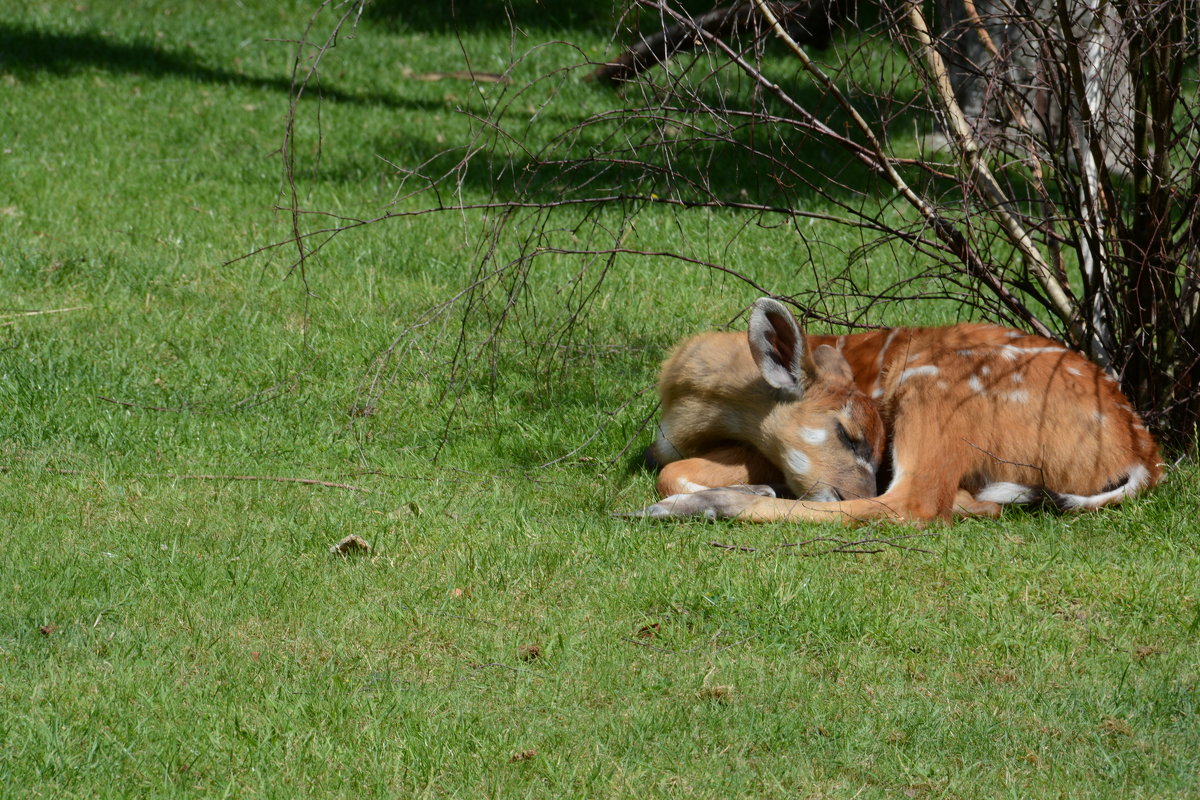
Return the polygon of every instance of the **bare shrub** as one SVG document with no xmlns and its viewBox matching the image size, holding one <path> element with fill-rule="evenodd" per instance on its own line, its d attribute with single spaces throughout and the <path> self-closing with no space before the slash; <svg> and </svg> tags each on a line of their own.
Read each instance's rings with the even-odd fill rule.
<svg viewBox="0 0 1200 800">
<path fill-rule="evenodd" d="M 808 318 L 865 326 L 880 303 L 933 299 L 958 303 L 964 316 L 993 319 L 1061 339 L 1110 370 L 1157 431 L 1178 443 L 1195 440 L 1200 413 L 1200 172 L 1196 60 L 1198 0 L 960 0 L 802 3 L 739 2 L 694 16 L 678 0 L 620 0 L 618 25 L 613 63 L 625 63 L 620 73 L 585 60 L 525 85 L 499 85 L 471 137 L 450 159 L 401 167 L 406 177 L 403 209 L 371 219 L 339 219 L 306 228 L 309 212 L 292 204 L 299 261 L 335 233 L 382 219 L 438 212 L 477 212 L 476 276 L 449 304 L 418 323 L 427 326 L 453 305 L 489 309 L 495 334 L 520 301 L 540 257 L 576 254 L 581 276 L 556 335 L 569 339 L 570 322 L 599 294 L 611 260 L 631 254 L 680 259 L 729 272 L 731 267 L 684 244 L 667 253 L 627 245 L 635 219 L 648 206 L 670 206 L 682 215 L 704 208 L 744 218 L 743 237 L 786 228 L 803 242 L 802 220 L 809 217 L 853 227 L 861 243 L 840 263 L 797 263 L 794 283 L 762 287 L 753 274 L 738 275 L 759 291 L 789 298 Z M 550 137 L 530 133 L 548 87 L 590 77 L 620 81 L 609 108 L 574 120 Z M 357 14 L 357 4 L 325 4 L 341 15 L 325 44 L 299 46 L 295 95 L 304 92 L 326 47 Z M 863 286 L 859 269 L 904 254 L 912 260 L 907 275 Z M 495 185 L 490 201 L 466 203 L 459 192 L 464 174 L 483 168 Z M 409 331 L 385 354 L 364 393 L 383 392 L 391 359 L 410 345 Z M 464 343 L 447 369 L 454 371 L 488 342 Z M 294 187 L 292 129 L 289 125 L 286 182 Z"/>
</svg>

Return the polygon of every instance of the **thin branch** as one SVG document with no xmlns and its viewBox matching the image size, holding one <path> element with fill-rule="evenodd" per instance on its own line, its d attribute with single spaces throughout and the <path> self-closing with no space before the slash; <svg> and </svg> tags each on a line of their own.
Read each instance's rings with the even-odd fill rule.
<svg viewBox="0 0 1200 800">
<path fill-rule="evenodd" d="M 886 547 L 929 554 L 933 551 L 912 546 L 898 544 L 899 541 L 915 538 L 925 538 L 940 535 L 935 533 L 923 532 L 889 537 L 866 537 L 855 540 L 850 540 L 832 537 L 816 537 L 799 542 L 778 544 L 766 549 L 773 550 L 789 548 L 800 548 L 819 543 L 835 543 L 834 547 L 816 552 L 803 552 L 798 554 L 805 557 L 810 557 L 835 553 L 872 554 L 882 552 Z M 709 545 L 718 548 L 732 551 L 749 553 L 758 552 L 758 548 L 749 546 L 728 544 L 710 540 Z M 886 546 L 884 548 L 872 548 L 868 546 L 877 544 Z"/>
<path fill-rule="evenodd" d="M 0 314 L 0 320 L 7 319 L 12 319 L 69 312 L 90 309 L 92 306 L 79 306 L 64 308 L 25 311 L 5 314 Z"/>
<path fill-rule="evenodd" d="M 147 473 L 131 473 L 131 477 L 173 480 L 245 481 L 256 481 L 290 483 L 325 487 L 372 494 L 371 490 L 347 484 L 314 479 L 278 476 L 242 475 Z M 39 467 L 39 471 L 52 474 L 71 475 L 95 475 L 93 471 L 47 467 Z M 0 471 L 13 471 L 13 466 L 0 465 Z"/>
<path fill-rule="evenodd" d="M 949 244 L 976 277 L 982 280 L 996 296 L 1015 313 L 1027 321 L 1039 334 L 1048 336 L 1052 333 L 1026 310 L 1014 295 L 1006 289 L 990 267 L 986 265 L 962 235 L 923 197 L 913 190 L 892 165 L 874 132 L 832 80 L 810 59 L 803 49 L 784 29 L 763 0 L 753 0 L 776 34 L 788 47 L 803 65 L 841 105 L 868 142 L 874 157 L 871 161 L 908 203 L 926 219 L 937 235 Z M 1065 314 L 1064 321 L 1070 319 L 1070 305 L 1063 296 L 1064 304 L 1055 313 Z M 763 78 L 769 88 L 779 94 L 783 93 L 779 87 Z M 754 69 L 753 74 L 762 75 Z"/>
<path fill-rule="evenodd" d="M 991 210 L 1012 243 L 1026 259 L 1029 266 L 1050 301 L 1050 308 L 1081 342 L 1086 340 L 1076 318 L 1076 305 L 1060 282 L 1055 277 L 1028 233 L 1014 214 L 1008 210 L 1011 200 L 1006 195 L 980 153 L 980 147 L 956 99 L 945 63 L 934 46 L 919 3 L 907 0 L 908 19 L 931 77 L 931 92 L 938 103 L 949 125 L 956 151 L 969 173 L 977 177 L 985 193 L 993 203 Z"/>
</svg>

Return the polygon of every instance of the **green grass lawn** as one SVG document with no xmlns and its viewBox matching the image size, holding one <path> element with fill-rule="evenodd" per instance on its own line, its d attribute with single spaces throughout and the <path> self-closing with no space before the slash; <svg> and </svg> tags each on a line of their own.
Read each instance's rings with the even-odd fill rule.
<svg viewBox="0 0 1200 800">
<path fill-rule="evenodd" d="M 633 523 L 608 516 L 649 502 L 653 478 L 635 465 L 657 365 L 674 340 L 730 320 L 756 293 L 726 275 L 668 260 L 616 259 L 585 319 L 564 335 L 568 304 L 597 278 L 570 255 L 542 259 L 500 340 L 482 347 L 494 307 L 412 328 L 472 278 L 481 217 L 448 214 L 382 223 L 336 237 L 297 274 L 289 247 L 234 260 L 289 233 L 280 156 L 293 50 L 311 3 L 92 2 L 11 4 L 0 13 L 0 291 L 0 795 L 41 797 L 256 796 L 301 797 L 1195 797 L 1200 790 L 1200 475 L 1192 458 L 1171 469 L 1164 487 L 1121 508 L 1077 517 L 1012 511 L 845 554 L 776 545 L 843 533 L 831 528 Z M 418 163 L 478 131 L 464 114 L 492 101 L 469 83 L 416 77 L 461 69 L 462 46 L 478 71 L 498 72 L 538 41 L 573 40 L 592 59 L 606 53 L 610 22 L 603 13 L 534 17 L 516 39 L 487 3 L 468 4 L 458 42 L 442 13 L 379 2 L 326 59 L 319 133 L 313 104 L 299 118 L 302 204 L 343 214 L 381 215 L 400 185 L 392 164 Z M 702 212 L 676 218 L 664 211 L 643 215 L 637 233 L 786 286 L 802 247 L 785 230 L 736 236 L 743 222 Z M 549 132 L 616 99 L 574 73 L 537 90 Z M 556 44 L 517 66 L 518 82 L 581 59 L 581 51 Z M 802 246 L 842 258 L 858 241 L 833 226 Z M 953 313 L 897 304 L 873 322 L 899 324 Z M 350 533 L 370 541 L 369 555 L 333 557 L 327 548 Z M 484 201 L 494 189 L 487 176 L 465 181 L 463 199 Z M 467 371 L 449 371 L 461 327 L 468 335 Z M 866 528 L 864 538 L 915 532 Z"/>
</svg>

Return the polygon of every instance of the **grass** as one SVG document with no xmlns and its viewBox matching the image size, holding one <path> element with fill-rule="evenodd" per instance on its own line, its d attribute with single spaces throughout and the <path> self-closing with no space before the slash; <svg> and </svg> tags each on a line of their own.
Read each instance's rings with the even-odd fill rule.
<svg viewBox="0 0 1200 800">
<path fill-rule="evenodd" d="M 465 237 L 480 221 L 435 217 L 343 235 L 309 264 L 305 283 L 288 271 L 290 252 L 225 263 L 286 234 L 288 220 L 276 212 L 290 51 L 307 3 L 82 3 L 32 3 L 0 12 L 0 422 L 4 433 L 0 505 L 0 781 L 6 796 L 821 797 L 1193 797 L 1200 777 L 1197 515 L 1200 475 L 1188 460 L 1161 490 L 1119 509 L 1073 518 L 1013 511 L 997 522 L 967 522 L 871 555 L 804 555 L 774 545 L 831 532 L 774 526 L 640 525 L 608 517 L 650 499 L 652 479 L 619 453 L 650 409 L 648 401 L 611 413 L 651 381 L 665 349 L 681 335 L 726 322 L 749 291 L 702 268 L 630 260 L 616 262 L 590 318 L 558 359 L 537 349 L 578 265 L 564 256 L 532 276 L 538 313 L 519 316 L 489 371 L 463 379 L 459 413 L 450 415 L 443 364 L 455 337 L 424 336 L 421 357 L 400 362 L 370 417 L 356 416 L 375 357 L 424 309 L 461 287 L 473 265 Z M 305 202 L 325 209 L 383 209 L 396 178 L 379 158 L 418 159 L 466 135 L 467 84 L 408 80 L 403 74 L 456 70 L 458 46 L 442 18 L 380 3 L 326 67 L 322 161 L 306 159 Z M 798 246 L 782 234 L 731 238 L 739 223 L 699 213 L 675 222 L 651 213 L 638 231 L 647 238 L 676 236 L 779 283 L 792 273 Z M 480 8 L 462 34 L 480 69 L 503 69 L 509 34 Z M 602 54 L 606 21 L 583 16 L 526 29 L 530 39 L 564 37 Z M 601 88 L 564 82 L 561 116 L 613 102 Z M 211 480 L 197 475 L 300 477 L 353 485 L 364 491 L 271 481 Z M 374 546 L 364 557 L 331 557 L 327 547 L 353 532 Z M 551 47 L 525 68 L 531 73 L 579 56 Z M 854 246 L 833 228 L 811 234 L 836 254 Z M 894 308 L 894 324 L 943 310 Z M 710 541 L 759 547 L 741 554 L 709 546 Z"/>
</svg>

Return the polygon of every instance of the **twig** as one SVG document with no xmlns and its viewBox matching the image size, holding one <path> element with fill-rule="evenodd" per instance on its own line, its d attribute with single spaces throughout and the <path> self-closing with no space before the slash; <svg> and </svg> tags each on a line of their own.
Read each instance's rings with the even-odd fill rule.
<svg viewBox="0 0 1200 800">
<path fill-rule="evenodd" d="M 987 265 L 962 234 L 932 206 L 928 200 L 910 187 L 893 165 L 877 136 L 829 76 L 814 63 L 803 49 L 788 33 L 763 0 L 752 0 L 776 34 L 800 61 L 803 67 L 833 96 L 868 142 L 866 147 L 856 145 L 850 152 L 863 163 L 877 170 L 928 223 L 934 231 L 959 257 L 971 272 L 986 284 L 991 292 L 1038 333 L 1048 337 L 1052 335 L 1048 328 L 1031 314 L 1024 306 L 1002 283 L 992 268 Z M 718 45 L 749 75 L 800 114 L 812 117 L 777 85 L 718 40 Z M 1052 309 L 1066 321 L 1070 321 L 1070 303 L 1060 304 L 1055 300 Z M 1035 258 L 1041 259 L 1030 241 Z M 923 21 L 917 10 L 915 16 Z"/>
<path fill-rule="evenodd" d="M 131 477 L 176 480 L 250 481 L 260 481 L 305 484 L 372 494 L 371 490 L 348 484 L 313 479 L 281 476 L 194 474 L 150 473 L 132 473 Z M 84 470 L 47 467 L 41 467 L 40 471 L 53 474 L 74 475 L 88 475 L 94 473 Z M 0 472 L 13 470 L 12 466 L 0 465 Z"/>
<path fill-rule="evenodd" d="M 622 640 L 648 649 L 666 653 L 679 654 L 702 652 L 716 653 L 743 644 L 758 637 L 758 633 L 719 647 L 715 649 L 705 648 L 695 648 L 681 649 L 667 648 L 651 644 L 645 641 L 630 637 L 621 637 Z"/>
<path fill-rule="evenodd" d="M 974 174 L 992 204 L 990 209 L 1011 243 L 1022 254 L 1050 302 L 1049 307 L 1072 332 L 1078 342 L 1086 341 L 1077 321 L 1075 304 L 1052 271 L 1023 225 L 1010 210 L 1011 201 L 980 154 L 980 147 L 955 97 L 946 65 L 935 47 L 919 4 L 908 0 L 908 22 L 915 35 L 919 50 L 929 72 L 935 101 L 939 103 L 949 125 L 959 158 L 970 173 Z"/>
<path fill-rule="evenodd" d="M 138 473 L 138 477 L 153 477 L 182 480 L 247 481 L 262 481 L 305 484 L 365 493 L 373 493 L 369 490 L 353 485 L 314 479 L 278 476 L 234 475 L 182 474 L 166 474 Z"/>
<path fill-rule="evenodd" d="M 24 311 L 0 315 L 0 319 L 12 319 L 24 317 L 62 313 L 81 310 L 86 310 L 91 308 L 91 306 L 77 306 L 75 307 Z"/>
<path fill-rule="evenodd" d="M 757 548 L 746 546 L 726 544 L 714 541 L 710 541 L 708 544 L 714 547 L 741 552 L 757 552 Z"/>
<path fill-rule="evenodd" d="M 161 407 L 138 404 L 131 402 L 119 400 L 101 395 L 96 395 L 97 399 L 110 403 L 126 407 L 156 411 L 180 413 L 186 409 L 176 408 Z"/>
<path fill-rule="evenodd" d="M 873 554 L 883 552 L 885 548 L 863 549 L 869 545 L 878 544 L 897 549 L 931 554 L 932 551 L 912 546 L 897 544 L 898 540 L 935 536 L 937 533 L 914 533 L 887 538 L 869 537 L 856 540 L 848 540 L 831 537 L 816 537 L 799 542 L 779 544 L 766 549 L 774 550 L 786 548 L 799 548 L 821 542 L 837 543 L 834 547 L 817 552 L 798 553 L 802 556 L 809 557 L 837 553 Z M 709 545 L 717 548 L 739 552 L 758 552 L 758 548 L 748 546 L 727 544 L 710 540 Z"/>
</svg>

